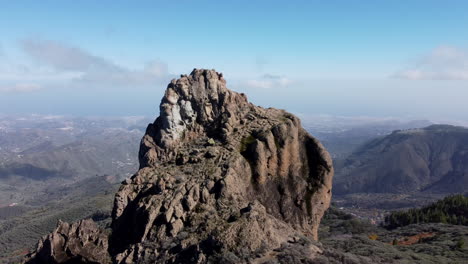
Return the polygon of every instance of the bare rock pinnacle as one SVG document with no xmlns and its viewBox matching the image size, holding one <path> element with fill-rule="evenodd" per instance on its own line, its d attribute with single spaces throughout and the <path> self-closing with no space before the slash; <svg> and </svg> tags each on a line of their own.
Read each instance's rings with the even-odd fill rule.
<svg viewBox="0 0 468 264">
<path fill-rule="evenodd" d="M 321 219 L 330 202 L 333 171 L 330 156 L 320 143 L 305 131 L 297 117 L 285 111 L 271 108 L 265 109 L 249 103 L 246 96 L 227 89 L 226 82 L 221 74 L 213 70 L 194 69 L 191 74 L 172 81 L 168 86 L 160 105 L 160 115 L 148 128 L 141 142 L 139 155 L 140 169 L 131 179 L 124 182 L 115 196 L 112 225 L 112 234 L 109 238 L 108 252 L 115 263 L 292 263 L 310 263 L 321 251 L 312 242 L 317 239 L 317 230 Z"/>
</svg>

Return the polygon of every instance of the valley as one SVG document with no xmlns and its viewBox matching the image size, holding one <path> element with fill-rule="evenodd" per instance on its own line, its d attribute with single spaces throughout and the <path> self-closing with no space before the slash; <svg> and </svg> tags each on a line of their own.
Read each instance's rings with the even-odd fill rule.
<svg viewBox="0 0 468 264">
<path fill-rule="evenodd" d="M 109 223 L 112 200 L 120 182 L 137 170 L 136 149 L 147 124 L 151 119 L 147 118 L 131 119 L 125 118 L 97 119 L 61 117 L 28 117 L 7 118 L 0 121 L 2 125 L 0 153 L 1 160 L 0 177 L 0 243 L 3 249 L 0 253 L 0 258 L 6 261 L 13 261 L 23 256 L 36 242 L 37 238 L 51 231 L 55 226 L 58 219 L 71 222 L 95 215 L 101 215 L 104 227 Z M 341 124 L 339 119 L 330 121 L 330 118 L 318 122 L 316 117 L 303 120 L 304 125 L 312 134 L 317 136 L 329 150 L 334 160 L 338 184 L 346 177 L 346 173 L 359 164 L 366 164 L 366 157 L 372 157 L 376 154 L 364 154 L 363 149 L 374 145 L 377 140 L 384 142 L 381 138 L 393 135 L 395 130 L 406 131 L 415 127 L 425 127 L 432 124 L 428 121 L 401 122 L 396 120 L 376 121 L 347 120 L 346 125 Z M 334 193 L 332 205 L 337 210 L 365 223 L 374 231 L 390 211 L 420 207 L 444 197 L 451 192 L 401 192 L 391 193 L 366 191 L 359 193 Z M 334 239 L 323 244 L 337 243 Z M 327 224 L 329 220 L 324 220 L 323 229 Z M 17 140 L 20 136 L 25 140 Z"/>
</svg>

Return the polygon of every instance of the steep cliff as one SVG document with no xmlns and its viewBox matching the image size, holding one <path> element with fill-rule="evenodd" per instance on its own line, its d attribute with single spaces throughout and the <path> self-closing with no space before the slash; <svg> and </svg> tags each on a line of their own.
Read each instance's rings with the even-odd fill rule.
<svg viewBox="0 0 468 264">
<path fill-rule="evenodd" d="M 213 70 L 195 70 L 189 75 L 170 82 L 160 105 L 160 116 L 149 126 L 141 142 L 139 155 L 140 169 L 132 178 L 125 181 L 115 197 L 112 226 L 112 234 L 109 238 L 108 251 L 116 263 L 209 263 L 222 261 L 228 263 L 265 263 L 272 260 L 283 263 L 311 261 L 320 251 L 309 239 L 317 239 L 317 230 L 324 212 L 330 204 L 333 169 L 330 157 L 320 143 L 303 129 L 298 118 L 282 110 L 258 107 L 248 102 L 246 96 L 229 90 L 222 75 Z"/>
</svg>

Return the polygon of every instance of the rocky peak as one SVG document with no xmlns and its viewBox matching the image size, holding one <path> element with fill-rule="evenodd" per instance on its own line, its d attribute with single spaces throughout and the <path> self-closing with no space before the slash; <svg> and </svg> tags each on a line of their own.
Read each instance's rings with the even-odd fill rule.
<svg viewBox="0 0 468 264">
<path fill-rule="evenodd" d="M 207 135 L 221 139 L 227 139 L 229 134 L 239 121 L 253 106 L 247 100 L 246 95 L 236 93 L 226 88 L 226 83 L 222 74 L 212 70 L 194 69 L 190 75 L 181 75 L 181 78 L 172 80 L 168 86 L 160 104 L 160 115 L 153 124 L 150 124 L 143 140 L 143 147 L 140 153 L 140 167 L 151 165 L 157 161 L 164 161 L 170 158 L 181 141 L 189 141 L 200 134 Z"/>
<path fill-rule="evenodd" d="M 299 119 L 286 111 L 270 108 L 266 109 L 249 104 L 245 95 L 234 92 L 226 88 L 226 83 L 221 74 L 213 70 L 195 70 L 191 74 L 170 82 L 160 105 L 160 115 L 148 128 L 139 148 L 140 170 L 130 179 L 123 182 L 115 197 L 112 224 L 112 235 L 109 239 L 109 253 L 115 263 L 268 263 L 279 258 L 311 262 L 320 251 L 312 242 L 317 239 L 317 229 L 324 212 L 330 204 L 333 169 L 330 157 L 321 144 L 303 129 Z M 301 254 L 299 260 L 294 254 Z"/>
</svg>

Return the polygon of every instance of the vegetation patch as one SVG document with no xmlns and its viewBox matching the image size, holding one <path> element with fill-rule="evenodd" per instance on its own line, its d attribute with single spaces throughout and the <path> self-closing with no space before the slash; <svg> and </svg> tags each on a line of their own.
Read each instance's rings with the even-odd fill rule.
<svg viewBox="0 0 468 264">
<path fill-rule="evenodd" d="M 468 197 L 461 195 L 452 195 L 454 196 L 449 196 L 428 206 L 418 209 L 410 209 L 406 211 L 398 211 L 392 213 L 385 218 L 385 227 L 391 229 L 412 224 L 427 223 L 445 223 L 457 225 L 468 225 Z"/>
<path fill-rule="evenodd" d="M 322 219 L 319 229 L 319 239 L 324 252 L 316 263 L 349 263 L 358 264 L 395 263 L 428 264 L 451 263 L 465 263 L 468 258 L 468 250 L 465 242 L 468 238 L 468 226 L 437 223 L 420 223 L 389 230 L 381 226 L 373 225 L 364 219 L 360 219 L 334 207 L 330 207 Z"/>
<path fill-rule="evenodd" d="M 251 135 L 248 136 L 243 138 L 240 142 L 240 146 L 239 150 L 241 153 L 245 153 L 250 145 L 254 143 L 256 139 Z"/>
<path fill-rule="evenodd" d="M 392 245 L 406 245 L 404 246 L 412 245 L 414 244 L 423 242 L 424 240 L 425 239 L 434 237 L 436 234 L 432 232 L 425 232 L 406 237 L 400 240 L 394 239 L 392 243 Z"/>
</svg>

